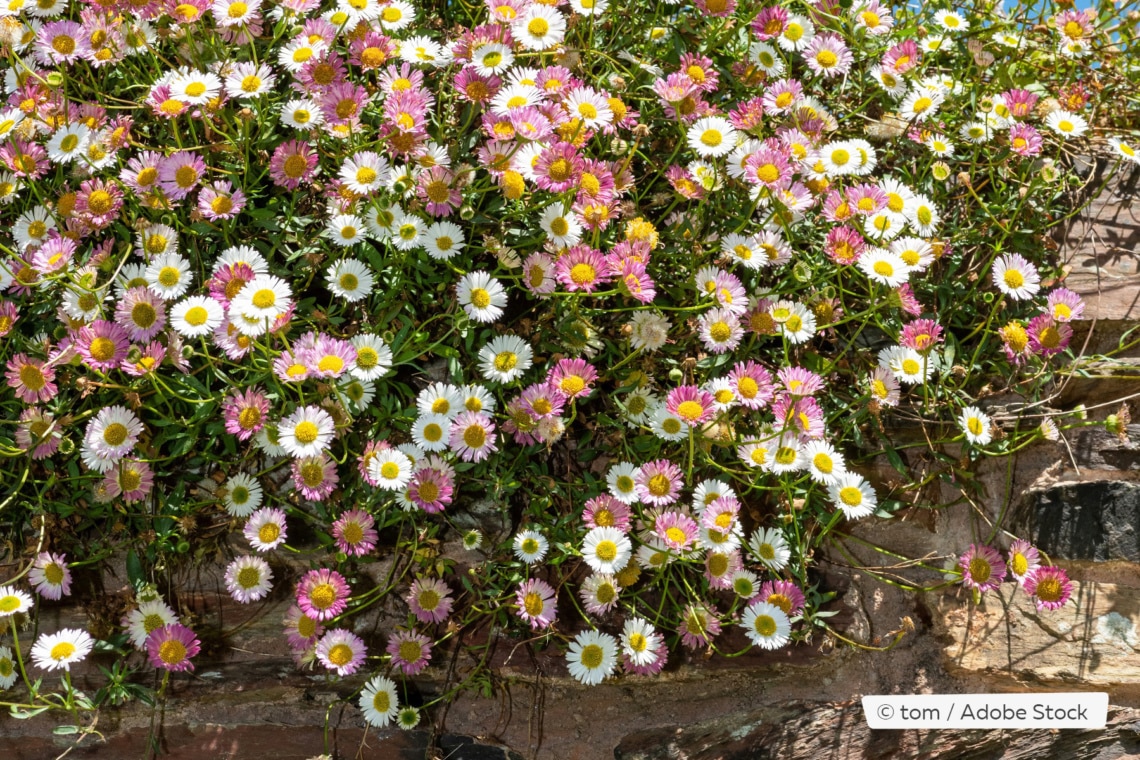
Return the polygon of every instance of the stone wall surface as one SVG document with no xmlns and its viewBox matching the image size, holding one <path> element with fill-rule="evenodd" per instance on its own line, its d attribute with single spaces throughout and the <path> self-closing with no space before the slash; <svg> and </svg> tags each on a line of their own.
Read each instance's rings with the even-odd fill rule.
<svg viewBox="0 0 1140 760">
<path fill-rule="evenodd" d="M 860 520 L 819 563 L 828 585 L 840 591 L 833 623 L 857 648 L 824 636 L 790 650 L 723 660 L 684 655 L 659 678 L 622 677 L 588 689 L 569 678 L 561 656 L 512 641 L 491 640 L 495 677 L 490 698 L 465 693 L 412 732 L 367 730 L 358 709 L 335 707 L 326 718 L 326 704 L 353 691 L 360 679 L 337 682 L 295 668 L 280 634 L 280 619 L 290 603 L 282 582 L 278 594 L 258 606 L 237 606 L 223 590 L 220 565 L 196 570 L 197 597 L 181 600 L 224 633 L 225 646 L 204 653 L 194 677 L 176 679 L 161 717 L 141 705 L 102 712 L 98 726 L 106 742 L 86 741 L 66 754 L 71 758 L 145 758 L 154 722 L 162 749 L 172 758 L 300 760 L 328 751 L 342 758 L 451 758 L 455 760 L 740 760 L 756 758 L 1098 758 L 1140 757 L 1140 445 L 1087 427 L 1060 443 L 1035 444 L 1009 459 L 985 460 L 979 470 L 983 497 L 937 509 L 960 498 L 956 489 L 935 485 L 918 494 L 891 520 Z M 1069 270 L 1065 283 L 1090 303 L 1074 344 L 1085 348 L 1075 370 L 1060 381 L 1053 408 L 1083 402 L 1099 420 L 1140 392 L 1140 346 L 1108 359 L 1140 317 L 1140 223 L 1132 196 L 1136 174 L 1116 183 L 1073 223 L 1062 251 Z M 1024 690 L 1109 691 L 1109 725 L 1102 731 L 870 731 L 857 700 L 862 694 L 999 692 Z M 1060 611 L 1040 612 L 1011 584 L 977 604 L 957 585 L 916 595 L 882 579 L 936 587 L 948 562 L 972 542 L 994 540 L 997 524 L 1036 542 L 1077 581 L 1073 601 Z M 0 718 L 0 760 L 38 760 L 57 757 L 71 746 L 67 737 L 50 734 L 55 722 Z M 469 664 L 437 649 L 435 665 L 413 683 L 417 698 L 426 700 L 447 689 Z M 101 612 L 47 604 L 48 625 L 89 625 Z M 303 570 L 286 564 L 273 568 L 279 579 L 295 578 Z M 109 589 L 125 588 L 122 574 L 101 580 Z M 905 634 L 890 651 L 877 651 L 900 631 Z M 389 613 L 380 610 L 371 624 L 379 628 Z M 883 551 L 923 560 L 924 568 Z M 1130 441 L 1140 441 L 1140 425 L 1130 426 Z M 879 478 L 888 481 L 893 470 L 884 462 Z M 914 456 L 910 468 L 926 466 Z"/>
</svg>

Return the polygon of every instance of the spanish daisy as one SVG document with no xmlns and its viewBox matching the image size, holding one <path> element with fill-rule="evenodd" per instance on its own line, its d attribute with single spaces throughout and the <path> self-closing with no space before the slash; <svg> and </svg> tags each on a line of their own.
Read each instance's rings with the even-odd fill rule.
<svg viewBox="0 0 1140 760">
<path fill-rule="evenodd" d="M 993 281 L 1000 291 L 1016 300 L 1025 300 L 1033 297 L 1039 290 L 1040 277 L 1035 267 L 1027 260 L 1019 254 L 1007 254 L 1002 256 L 993 264 L 992 275 Z"/>
<path fill-rule="evenodd" d="M 617 642 L 612 636 L 591 630 L 579 633 L 571 643 L 566 655 L 569 672 L 577 680 L 587 685 L 595 685 L 602 682 L 607 677 L 613 674 L 617 663 Z"/>
<path fill-rule="evenodd" d="M 1072 592 L 1072 584 L 1065 570 L 1054 566 L 1041 566 L 1029 572 L 1024 581 L 1024 587 L 1027 594 L 1035 598 L 1037 610 L 1056 610 L 1064 606 L 1071 596 Z"/>
<path fill-rule="evenodd" d="M 386 650 L 391 657 L 391 665 L 406 675 L 415 675 L 427 667 L 432 655 L 432 644 L 430 639 L 414 630 L 397 629 L 391 637 Z"/>
<path fill-rule="evenodd" d="M 0 587 L 0 617 L 10 616 L 19 613 L 25 613 L 30 610 L 33 604 L 33 599 L 28 593 L 18 590 L 12 586 L 5 585 Z"/>
<path fill-rule="evenodd" d="M 365 685 L 360 695 L 358 703 L 366 721 L 370 725 L 380 728 L 386 727 L 396 715 L 399 709 L 399 705 L 396 692 L 396 685 L 391 679 L 378 675 L 370 679 Z"/>
<path fill-rule="evenodd" d="M 518 616 L 529 623 L 533 630 L 549 627 L 557 618 L 557 603 L 555 590 L 547 583 L 539 579 L 531 578 L 520 584 L 517 590 L 515 604 Z"/>
<path fill-rule="evenodd" d="M 291 456 L 300 457 L 317 455 L 329 447 L 335 433 L 335 424 L 331 416 L 322 408 L 313 405 L 300 407 L 283 419 L 277 426 L 279 443 Z"/>
<path fill-rule="evenodd" d="M 449 445 L 463 461 L 482 461 L 490 454 L 498 450 L 495 444 L 495 426 L 490 416 L 484 413 L 465 411 L 452 420 L 449 433 Z"/>
<path fill-rule="evenodd" d="M 1040 565 L 1040 556 L 1038 550 L 1027 541 L 1020 538 L 1011 543 L 1008 553 L 1008 568 L 1010 573 L 1018 583 L 1024 585 L 1028 578 Z"/>
<path fill-rule="evenodd" d="M 321 637 L 316 646 L 316 658 L 327 668 L 342 676 L 350 675 L 356 672 L 365 661 L 367 650 L 362 639 L 346 629 L 330 629 Z"/>
<path fill-rule="evenodd" d="M 529 565 L 541 561 L 545 556 L 549 548 L 549 543 L 543 535 L 535 530 L 525 529 L 516 534 L 513 543 L 513 550 L 518 559 Z"/>
<path fill-rule="evenodd" d="M 657 651 L 664 639 L 647 620 L 637 617 L 627 619 L 623 627 L 621 638 L 623 653 L 634 665 L 643 666 L 652 664 L 658 658 Z"/>
<path fill-rule="evenodd" d="M 64 554 L 53 554 L 49 552 L 41 552 L 36 558 L 28 575 L 28 581 L 39 595 L 47 599 L 58 600 L 63 596 L 69 595 L 72 577 Z"/>
<path fill-rule="evenodd" d="M 507 302 L 507 296 L 504 287 L 486 272 L 474 271 L 463 276 L 457 286 L 457 298 L 469 317 L 476 322 L 491 322 L 497 320 L 502 314 Z"/>
<path fill-rule="evenodd" d="M 681 468 L 666 459 L 660 459 L 645 464 L 640 467 L 635 477 L 637 497 L 643 502 L 657 506 L 664 506 L 675 502 L 679 496 L 683 478 Z"/>
<path fill-rule="evenodd" d="M 298 585 L 296 595 L 298 605 L 304 614 L 316 621 L 321 622 L 335 618 L 345 609 L 350 592 L 350 587 L 342 575 L 334 570 L 320 568 L 306 573 Z"/>
<path fill-rule="evenodd" d="M 367 265 L 356 259 L 346 258 L 339 261 L 330 266 L 326 272 L 326 277 L 329 289 L 332 293 L 350 303 L 359 301 L 367 297 L 372 291 L 374 280 L 373 276 Z"/>
<path fill-rule="evenodd" d="M 94 640 L 86 631 L 68 628 L 52 634 L 42 634 L 31 648 L 31 659 L 40 669 L 51 670 L 60 669 L 69 671 L 72 664 L 83 661 L 94 648 Z M 0 604 L 4 600 L 0 595 Z"/>
<path fill-rule="evenodd" d="M 421 623 L 437 623 L 445 621 L 452 610 L 452 599 L 447 584 L 438 579 L 417 578 L 412 584 L 406 600 L 411 611 Z"/>
<path fill-rule="evenodd" d="M 372 551 L 378 538 L 378 534 L 374 527 L 375 521 L 371 515 L 361 509 L 354 509 L 344 513 L 333 523 L 332 534 L 336 542 L 338 550 L 349 556 L 362 556 Z"/>
<path fill-rule="evenodd" d="M 840 509 L 848 519 L 857 519 L 872 514 L 877 506 L 877 497 L 872 487 L 863 477 L 855 473 L 844 472 L 834 482 L 828 485 L 829 497 L 836 507 Z"/>
<path fill-rule="evenodd" d="M 137 650 L 145 650 L 147 639 L 150 633 L 165 626 L 172 625 L 178 623 L 178 617 L 172 609 L 160 598 L 140 602 L 139 606 L 130 612 L 122 619 L 121 624 L 127 631 L 131 641 Z"/>
<path fill-rule="evenodd" d="M 247 604 L 264 598 L 272 588 L 273 575 L 268 563 L 259 557 L 251 556 L 243 556 L 235 559 L 228 565 L 224 577 L 225 584 L 234 600 L 240 603 Z"/>
<path fill-rule="evenodd" d="M 595 527 L 588 532 L 583 542 L 582 553 L 584 560 L 595 573 L 612 574 L 624 568 L 632 556 L 632 546 L 628 538 L 620 531 L 612 527 Z"/>
<path fill-rule="evenodd" d="M 966 406 L 957 419 L 969 443 L 981 446 L 988 444 L 992 439 L 991 427 L 992 423 L 990 417 L 978 408 L 973 406 Z"/>
<path fill-rule="evenodd" d="M 999 553 L 991 547 L 973 543 L 959 559 L 957 564 L 962 573 L 961 581 L 965 586 L 983 593 L 989 590 L 997 589 L 1005 579 L 1007 568 Z"/>
<path fill-rule="evenodd" d="M 767 602 L 759 601 L 749 605 L 742 616 L 740 625 L 744 628 L 747 635 L 752 642 L 762 648 L 771 650 L 780 648 L 788 643 L 791 629 L 788 617 L 780 608 Z"/>
</svg>

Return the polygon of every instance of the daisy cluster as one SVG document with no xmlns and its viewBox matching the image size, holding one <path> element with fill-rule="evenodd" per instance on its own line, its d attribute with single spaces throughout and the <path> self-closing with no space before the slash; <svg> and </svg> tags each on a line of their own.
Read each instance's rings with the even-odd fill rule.
<svg viewBox="0 0 1140 760">
<path fill-rule="evenodd" d="M 884 418 L 896 407 L 929 423 L 931 446 L 1000 455 L 1032 436 L 1056 437 L 1055 423 L 1009 437 L 979 392 L 983 384 L 1038 394 L 1085 305 L 1057 281 L 1046 245 L 1051 228 L 1072 211 L 1073 155 L 1096 148 L 1115 168 L 1140 162 L 1126 113 L 1100 115 L 1135 90 L 1135 71 L 1105 53 L 1107 19 L 1072 9 L 906 6 L 870 0 L 787 3 L 492 0 L 471 5 L 397 0 L 15 0 L 0 12 L 4 66 L 0 150 L 0 356 L 6 365 L 1 401 L 14 434 L 0 433 L 1 481 L 33 505 L 21 519 L 121 537 L 148 570 L 224 553 L 224 585 L 237 604 L 263 603 L 276 589 L 291 597 L 282 632 L 298 664 L 341 676 L 369 673 L 358 703 L 371 725 L 416 726 L 420 713 L 394 681 L 431 667 L 433 649 L 483 624 L 566 644 L 569 674 L 589 685 L 621 672 L 652 676 L 686 650 L 777 649 L 827 626 L 811 565 L 835 526 L 898 509 L 908 488 L 872 483 L 870 456 L 892 448 Z M 187 671 L 201 646 L 174 604 L 141 583 L 120 637 L 160 670 Z M 34 645 L 34 662 L 62 668 L 91 652 L 91 639 L 66 630 Z M 39 554 L 26 579 L 46 599 L 68 593 L 70 577 L 62 554 Z M 1003 577 L 994 548 L 973 547 L 962 563 L 963 582 L 981 590 Z M 1068 599 L 1062 571 L 1046 568 L 1017 574 L 1047 606 Z M 380 639 L 354 618 L 386 598 L 408 615 Z M 0 617 L 30 612 L 33 599 L 13 582 L 0 588 Z M 382 594 L 368 581 L 365 565 L 382 557 L 399 563 Z M 284 552 L 302 552 L 311 563 L 295 582 L 278 577 Z M 493 532 L 471 508 L 488 500 L 511 529 Z M 477 572 L 450 579 L 459 538 Z"/>
</svg>

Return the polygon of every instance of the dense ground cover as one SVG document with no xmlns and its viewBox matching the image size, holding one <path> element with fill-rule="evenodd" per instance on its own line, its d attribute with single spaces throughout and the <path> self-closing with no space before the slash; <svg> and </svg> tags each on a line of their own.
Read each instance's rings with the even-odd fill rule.
<svg viewBox="0 0 1140 760">
<path fill-rule="evenodd" d="M 433 666 L 433 651 L 464 645 L 473 631 L 564 649 L 569 675 L 590 684 L 620 673 L 651 676 L 688 650 L 728 656 L 834 635 L 814 558 L 847 521 L 888 518 L 901 507 L 966 508 L 979 498 L 972 463 L 1060 435 L 1081 418 L 1052 411 L 1052 369 L 1072 354 L 1070 324 L 1085 308 L 1051 257 L 1054 231 L 1078 210 L 1089 181 L 1076 157 L 1097 154 L 1105 176 L 1137 161 L 1133 14 L 1117 8 L 910 7 L 876 3 L 556 3 L 205 2 L 14 0 L 0 15 L 6 101 L 0 112 L 0 358 L 6 366 L 0 429 L 0 519 L 10 570 L 0 588 L 0 682 L 14 715 L 61 709 L 65 731 L 82 731 L 92 708 L 153 695 L 140 674 L 192 670 L 202 642 L 180 607 L 175 570 L 224 556 L 232 598 L 252 605 L 281 587 L 279 555 L 308 562 L 283 629 L 299 665 L 337 677 L 368 673 L 356 700 L 370 724 L 415 726 L 425 705 L 410 705 L 400 680 Z M 1046 610 L 1066 604 L 1066 573 L 994 524 L 940 572 L 980 593 L 1016 581 Z M 36 609 L 74 591 L 71 575 L 123 560 L 136 598 L 122 619 L 87 630 L 40 630 Z M 97 646 L 123 656 L 98 694 L 78 694 L 67 674 Z M 353 622 L 379 607 L 404 618 L 381 638 L 359 636 Z M 461 539 L 483 571 L 459 575 L 440 544 Z M 902 445 L 926 448 L 936 466 L 914 475 L 897 454 Z M 933 481 L 961 489 L 956 503 L 916 502 Z M 474 504 L 513 527 L 503 535 L 471 525 Z M 897 479 L 872 483 L 868 461 L 882 455 L 897 468 Z M 892 441 L 896 421 L 921 429 L 921 442 Z M 460 687 L 487 684 L 482 663 L 463 672 Z M 390 570 L 379 584 L 365 570 L 381 559 Z"/>
</svg>

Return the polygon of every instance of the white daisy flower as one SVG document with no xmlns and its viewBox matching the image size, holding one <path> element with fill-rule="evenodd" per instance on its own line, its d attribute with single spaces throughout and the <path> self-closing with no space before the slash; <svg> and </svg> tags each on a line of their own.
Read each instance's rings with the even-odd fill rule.
<svg viewBox="0 0 1140 760">
<path fill-rule="evenodd" d="M 778 607 L 765 601 L 758 601 L 748 606 L 741 618 L 741 625 L 752 642 L 763 649 L 774 650 L 786 645 L 790 641 L 791 624 L 786 614 Z"/>
<path fill-rule="evenodd" d="M 391 350 L 378 335 L 367 334 L 359 334 L 351 340 L 356 350 L 356 358 L 349 371 L 352 376 L 362 381 L 373 381 L 383 376 L 391 369 L 393 358 Z"/>
<path fill-rule="evenodd" d="M 140 602 L 138 607 L 130 612 L 123 618 L 121 625 L 126 628 L 132 644 L 137 649 L 141 650 L 145 648 L 146 639 L 151 632 L 165 626 L 177 624 L 180 620 L 173 610 L 162 599 L 153 599 Z"/>
<path fill-rule="evenodd" d="M 203 105 L 218 97 L 223 87 L 222 81 L 215 75 L 209 72 L 193 71 L 185 71 L 174 77 L 170 87 L 172 97 L 192 105 Z"/>
<path fill-rule="evenodd" d="M 594 16 L 601 15 L 608 7 L 608 0 L 571 0 L 570 5 L 574 12 L 584 16 Z"/>
<path fill-rule="evenodd" d="M 507 295 L 502 285 L 487 273 L 482 271 L 473 271 L 463 276 L 457 286 L 457 298 L 470 319 L 477 322 L 493 322 L 501 316 L 507 303 Z"/>
<path fill-rule="evenodd" d="M 359 301 L 365 298 L 371 293 L 374 282 L 373 276 L 367 265 L 356 259 L 349 258 L 341 260 L 330 266 L 326 273 L 329 290 L 335 295 L 342 298 L 351 303 Z"/>
<path fill-rule="evenodd" d="M 19 590 L 12 586 L 4 585 L 0 587 L 0 618 L 9 616 L 19 613 L 25 613 L 30 610 L 33 604 L 33 600 L 30 594 Z"/>
<path fill-rule="evenodd" d="M 639 501 L 636 488 L 636 481 L 640 468 L 630 462 L 621 462 L 611 467 L 607 474 L 607 486 L 610 493 L 617 499 L 626 504 L 633 504 Z"/>
<path fill-rule="evenodd" d="M 478 45 L 471 53 L 471 66 L 482 76 L 491 76 L 499 74 L 508 69 L 514 62 L 515 58 L 509 47 L 499 43 L 489 42 Z"/>
<path fill-rule="evenodd" d="M 324 123 L 324 116 L 318 105 L 309 97 L 290 100 L 281 108 L 281 120 L 285 125 L 298 130 L 307 130 L 319 127 Z"/>
<path fill-rule="evenodd" d="M 405 0 L 392 0 L 381 9 L 378 19 L 383 29 L 388 32 L 398 31 L 410 25 L 415 20 L 415 9 L 413 5 Z"/>
<path fill-rule="evenodd" d="M 871 486 L 862 476 L 847 471 L 828 487 L 829 498 L 845 515 L 849 519 L 858 519 L 873 513 L 877 505 L 877 497 Z"/>
<path fill-rule="evenodd" d="M 599 93 L 588 87 L 578 87 L 567 94 L 563 101 L 563 105 L 572 118 L 581 119 L 583 126 L 588 129 L 596 129 L 604 127 L 611 123 L 613 119 L 613 112 L 607 99 Z"/>
<path fill-rule="evenodd" d="M 369 473 L 378 484 L 379 488 L 392 491 L 401 491 L 412 478 L 414 464 L 407 455 L 396 449 L 387 449 L 378 453 L 368 464 Z"/>
<path fill-rule="evenodd" d="M 773 80 L 778 79 L 783 73 L 786 65 L 773 46 L 765 42 L 756 41 L 751 44 L 748 57 L 766 74 Z"/>
<path fill-rule="evenodd" d="M 935 12 L 935 19 L 936 23 L 948 32 L 963 32 L 968 30 L 970 25 L 968 21 L 959 14 L 953 11 L 947 10 Z"/>
<path fill-rule="evenodd" d="M 91 131 L 86 125 L 77 123 L 63 126 L 57 130 L 47 144 L 48 155 L 53 163 L 59 164 L 72 162 L 83 156 L 91 139 Z"/>
<path fill-rule="evenodd" d="M 595 573 L 611 574 L 620 572 L 629 562 L 633 552 L 632 545 L 627 536 L 615 528 L 599 526 L 592 529 L 587 533 L 583 541 L 582 554 L 584 560 Z"/>
<path fill-rule="evenodd" d="M 271 321 L 276 319 L 288 310 L 292 295 L 288 284 L 278 277 L 271 275 L 258 275 L 241 289 L 231 302 L 230 315 L 237 314 L 260 321 Z"/>
<path fill-rule="evenodd" d="M 278 424 L 278 443 L 290 455 L 297 458 L 315 456 L 329 447 L 335 434 L 335 424 L 331 416 L 323 408 L 310 405 L 298 408 Z"/>
<path fill-rule="evenodd" d="M 657 651 L 663 642 L 663 638 L 649 622 L 643 618 L 635 617 L 626 620 L 621 637 L 623 652 L 634 665 L 639 666 L 649 665 L 657 661 L 659 656 Z"/>
<path fill-rule="evenodd" d="M 353 214 L 338 214 L 330 219 L 323 235 L 340 247 L 349 247 L 364 241 L 365 223 L 361 218 Z"/>
<path fill-rule="evenodd" d="M 776 39 L 777 45 L 784 51 L 802 51 L 808 46 L 815 35 L 814 25 L 805 17 L 798 14 L 790 14 L 780 34 Z"/>
<path fill-rule="evenodd" d="M 1016 300 L 1026 300 L 1035 296 L 1040 289 L 1040 276 L 1035 266 L 1019 254 L 1007 254 L 1002 256 L 993 264 L 992 273 L 992 278 L 995 285 L 1003 293 Z"/>
<path fill-rule="evenodd" d="M 966 406 L 957 419 L 968 441 L 973 444 L 983 446 L 991 442 L 992 438 L 991 427 L 991 418 L 975 406 Z"/>
<path fill-rule="evenodd" d="M 755 559 L 774 572 L 778 572 L 786 566 L 790 557 L 790 550 L 781 532 L 774 528 L 757 529 L 749 540 L 748 547 Z"/>
<path fill-rule="evenodd" d="M 826 485 L 834 482 L 846 471 L 845 458 L 831 444 L 823 440 L 814 440 L 809 442 L 804 446 L 803 455 L 808 464 L 808 471 L 812 479 L 817 482 Z"/>
<path fill-rule="evenodd" d="M 549 543 L 545 537 L 536 530 L 521 530 L 515 537 L 513 543 L 513 551 L 518 559 L 529 565 L 541 561 L 545 556 L 549 548 Z"/>
<path fill-rule="evenodd" d="M 258 480 L 248 473 L 238 473 L 227 480 L 224 486 L 224 499 L 227 513 L 235 517 L 247 517 L 260 507 L 263 497 L 263 490 Z"/>
<path fill-rule="evenodd" d="M 566 656 L 569 672 L 577 680 L 587 685 L 595 685 L 602 682 L 607 677 L 613 674 L 617 663 L 617 642 L 612 636 L 592 630 L 580 632 L 571 643 Z M 594 0 L 573 0 L 578 2 Z"/>
<path fill-rule="evenodd" d="M 935 115 L 942 103 L 943 96 L 922 88 L 915 88 L 904 98 L 899 113 L 900 117 L 909 121 L 923 121 Z"/>
<path fill-rule="evenodd" d="M 418 393 L 416 401 L 417 408 L 421 414 L 439 414 L 445 416 L 449 420 L 453 419 L 463 411 L 463 395 L 458 387 L 436 381 Z"/>
<path fill-rule="evenodd" d="M 1140 144 L 1129 142 L 1121 137 L 1109 137 L 1109 143 L 1113 150 L 1117 152 L 1122 157 L 1134 163 L 1140 163 Z"/>
<path fill-rule="evenodd" d="M 428 452 L 438 453 L 447 449 L 449 445 L 450 418 L 441 414 L 425 414 L 418 417 L 413 425 L 411 432 L 412 438 L 416 445 Z"/>
<path fill-rule="evenodd" d="M 1046 116 L 1045 122 L 1048 127 L 1063 138 L 1070 138 L 1082 136 L 1088 130 L 1088 123 L 1084 118 L 1076 114 L 1063 110 L 1055 110 Z"/>
<path fill-rule="evenodd" d="M 677 441 L 687 438 L 689 430 L 689 425 L 676 415 L 669 412 L 665 404 L 660 403 L 650 412 L 650 427 L 654 435 L 665 441 Z"/>
<path fill-rule="evenodd" d="M 372 726 L 380 728 L 386 727 L 396 716 L 399 706 L 396 689 L 396 684 L 390 679 L 383 676 L 376 675 L 366 683 L 360 695 L 358 703 L 366 721 Z"/>
<path fill-rule="evenodd" d="M 227 567 L 224 576 L 224 582 L 232 597 L 236 601 L 243 604 L 247 604 L 263 599 L 272 588 L 273 574 L 267 562 L 259 557 L 246 555 L 234 559 Z"/>
<path fill-rule="evenodd" d="M 907 384 L 923 383 L 927 381 L 933 373 L 937 359 L 933 353 L 924 355 L 913 349 L 903 346 L 894 346 L 881 350 L 878 356 L 878 363 L 885 369 L 889 370 L 899 382 Z"/>
<path fill-rule="evenodd" d="M 858 266 L 871 280 L 895 288 L 908 280 L 910 269 L 900 256 L 888 250 L 876 247 L 867 247 L 860 256 L 858 260 Z"/>
<path fill-rule="evenodd" d="M 312 41 L 303 36 L 298 36 L 281 47 L 278 52 L 278 63 L 291 73 L 297 73 L 312 59 L 320 57 L 327 48 L 327 44 L 321 39 Z"/>
<path fill-rule="evenodd" d="M 12 229 L 12 233 L 21 250 L 41 245 L 45 242 L 50 232 L 56 228 L 56 223 L 49 210 L 43 206 L 37 206 L 21 215 Z"/>
<path fill-rule="evenodd" d="M 438 221 L 429 226 L 423 233 L 423 247 L 430 257 L 437 260 L 448 260 L 461 251 L 465 245 L 465 237 L 461 228 L 455 223 L 448 221 Z"/>
<path fill-rule="evenodd" d="M 188 338 L 195 338 L 210 334 L 222 323 L 225 317 L 224 307 L 215 300 L 206 296 L 190 296 L 178 302 L 171 308 L 170 321 L 174 329 L 181 335 Z"/>
<path fill-rule="evenodd" d="M 555 8 L 539 3 L 532 3 L 512 24 L 512 36 L 525 49 L 537 52 L 549 49 L 563 40 L 567 27 L 565 17 Z"/>
<path fill-rule="evenodd" d="M 51 670 L 61 669 L 69 671 L 72 664 L 83 661 L 93 649 L 94 641 L 86 631 L 68 628 L 52 634 L 42 634 L 31 649 L 31 659 L 40 669 Z"/>
<path fill-rule="evenodd" d="M 731 122 L 722 117 L 708 116 L 697 120 L 688 130 L 687 135 L 688 145 L 699 155 L 703 157 L 713 157 L 727 155 L 735 146 L 737 133 Z"/>
<path fill-rule="evenodd" d="M 555 203 L 544 209 L 540 221 L 540 226 L 550 240 L 560 247 L 571 247 L 575 245 L 581 240 L 582 232 L 582 227 L 576 215 L 559 203 Z"/>
<path fill-rule="evenodd" d="M 533 365 L 533 349 L 524 339 L 514 335 L 502 335 L 496 337 L 479 351 L 480 371 L 487 380 L 502 383 L 512 382 L 522 376 Z"/>
<path fill-rule="evenodd" d="M 422 238 L 425 227 L 424 220 L 412 213 L 401 212 L 399 217 L 392 222 L 392 233 L 390 239 L 392 243 L 397 249 L 406 251 L 415 249 L 422 245 Z"/>
<path fill-rule="evenodd" d="M 16 663 L 13 658 L 13 653 L 11 649 L 5 645 L 0 648 L 0 691 L 8 689 L 18 680 L 18 676 Z"/>
</svg>

